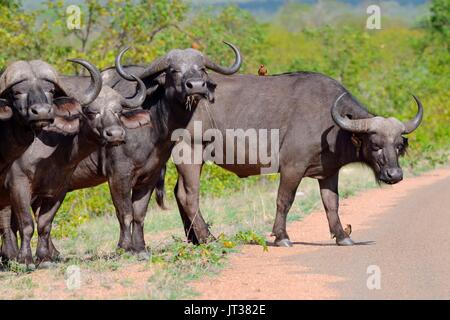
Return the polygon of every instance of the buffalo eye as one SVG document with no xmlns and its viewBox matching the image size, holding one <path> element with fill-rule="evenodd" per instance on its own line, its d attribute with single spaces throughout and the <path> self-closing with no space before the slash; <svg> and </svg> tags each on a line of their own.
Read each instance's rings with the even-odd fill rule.
<svg viewBox="0 0 450 320">
<path fill-rule="evenodd" d="M 383 149 L 381 147 L 375 144 L 371 144 L 373 145 L 371 147 L 373 151 L 376 151 L 374 152 L 381 150 L 379 149 Z"/>
<path fill-rule="evenodd" d="M 90 111 L 86 113 L 87 117 L 92 120 L 96 118 L 99 113 Z"/>
</svg>

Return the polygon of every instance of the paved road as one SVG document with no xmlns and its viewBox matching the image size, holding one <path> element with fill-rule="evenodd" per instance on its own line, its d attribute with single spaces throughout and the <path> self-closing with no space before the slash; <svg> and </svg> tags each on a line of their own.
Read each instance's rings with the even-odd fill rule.
<svg viewBox="0 0 450 320">
<path fill-rule="evenodd" d="M 327 298 L 350 299 L 450 299 L 450 169 L 442 169 L 417 178 L 408 179 L 397 185 L 376 190 L 371 190 L 353 198 L 345 200 L 342 205 L 342 221 L 352 224 L 354 231 L 351 237 L 360 244 L 352 247 L 336 247 L 331 240 L 326 240 L 327 230 L 323 212 L 314 213 L 302 222 L 291 225 L 290 234 L 296 244 L 293 248 L 271 248 L 268 253 L 262 253 L 259 248 L 248 246 L 243 253 L 232 258 L 231 266 L 217 278 L 196 283 L 195 287 L 203 293 L 202 298 L 243 299 L 316 299 Z M 367 284 L 369 276 L 371 287 L 377 287 L 377 278 L 381 288 L 369 290 Z M 380 275 L 378 279 L 373 272 Z"/>
<path fill-rule="evenodd" d="M 356 247 L 349 250 L 338 251 L 333 247 L 328 247 L 313 253 L 293 256 L 291 260 L 315 269 L 318 273 L 332 274 L 345 278 L 344 282 L 334 285 L 338 290 L 340 298 L 385 299 L 450 298 L 450 177 L 438 182 L 418 189 L 401 198 L 397 204 L 382 216 L 367 230 L 355 232 L 354 238 L 372 240 L 373 244 Z M 370 265 L 378 266 L 381 275 L 380 279 L 381 289 L 368 290 L 367 281 L 370 275 L 375 275 L 376 267 L 371 267 L 367 270 Z M 370 287 L 376 287 L 375 277 L 370 277 Z"/>
</svg>

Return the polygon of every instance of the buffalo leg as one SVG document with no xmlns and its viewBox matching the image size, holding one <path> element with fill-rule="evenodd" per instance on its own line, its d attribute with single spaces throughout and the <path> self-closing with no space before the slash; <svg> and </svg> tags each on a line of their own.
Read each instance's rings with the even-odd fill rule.
<svg viewBox="0 0 450 320">
<path fill-rule="evenodd" d="M 149 186 L 144 186 L 133 190 L 132 198 L 133 206 L 133 215 L 132 234 L 133 250 L 143 257 L 147 255 L 146 247 L 144 237 L 144 223 L 147 211 L 150 198 L 153 191 L 153 187 Z"/>
<path fill-rule="evenodd" d="M 133 210 L 131 198 L 131 182 L 129 178 L 118 174 L 111 174 L 108 179 L 110 191 L 113 203 L 115 207 L 116 213 L 120 226 L 120 235 L 118 245 L 118 247 L 127 251 L 132 251 L 132 239 L 131 226 L 133 218 Z"/>
<path fill-rule="evenodd" d="M 23 263 L 27 265 L 33 265 L 33 260 L 31 248 L 31 239 L 33 235 L 34 231 L 34 223 L 30 209 L 31 195 L 29 188 L 24 188 L 20 183 L 10 188 L 10 194 L 13 212 L 15 213 L 18 221 L 19 227 L 19 231 L 21 238 L 21 244 L 17 259 L 19 263 Z M 16 186 L 18 185 L 22 186 L 22 187 Z"/>
<path fill-rule="evenodd" d="M 66 193 L 64 191 L 59 197 L 42 199 L 40 204 L 39 211 L 37 216 L 38 242 L 36 252 L 37 263 L 56 260 L 59 256 L 59 252 L 55 249 L 50 237 L 52 223 L 56 213 L 60 207 L 65 197 Z"/>
<path fill-rule="evenodd" d="M 48 249 L 50 254 L 51 260 L 52 261 L 56 261 L 60 259 L 60 254 L 59 252 L 54 245 L 50 234 L 48 238 Z M 38 221 L 39 214 L 41 207 L 42 202 L 42 198 L 38 197 L 35 201 L 32 202 L 32 209 L 35 216 L 35 221 Z M 61 200 L 60 204 L 55 210 L 56 213 L 62 203 L 62 201 Z"/>
<path fill-rule="evenodd" d="M 199 207 L 199 193 L 200 177 L 202 165 L 189 165 L 182 164 L 177 165 L 178 177 L 177 183 L 175 187 L 175 195 L 180 214 L 182 218 L 186 235 L 189 241 L 195 244 L 206 243 L 212 236 L 201 214 Z"/>
<path fill-rule="evenodd" d="M 274 244 L 277 246 L 290 247 L 292 244 L 287 233 L 286 226 L 287 215 L 293 203 L 297 189 L 302 179 L 303 173 L 293 168 L 291 169 L 284 169 L 280 170 L 280 182 L 277 197 L 277 207 L 276 216 L 272 232 L 272 235 L 275 236 L 275 240 Z"/>
<path fill-rule="evenodd" d="M 0 232 L 2 240 L 2 245 L 0 251 L 0 255 L 7 260 L 11 260 L 16 258 L 18 253 L 18 248 L 16 234 L 14 229 L 12 225 L 13 221 L 12 220 L 12 213 L 10 207 L 5 207 L 0 212 Z"/>
<path fill-rule="evenodd" d="M 320 191 L 322 200 L 326 213 L 332 238 L 336 238 L 336 243 L 339 245 L 353 245 L 354 243 L 347 235 L 344 231 L 341 224 L 338 213 L 339 204 L 338 183 L 338 173 L 334 174 L 334 175 L 324 179 L 319 180 Z"/>
</svg>

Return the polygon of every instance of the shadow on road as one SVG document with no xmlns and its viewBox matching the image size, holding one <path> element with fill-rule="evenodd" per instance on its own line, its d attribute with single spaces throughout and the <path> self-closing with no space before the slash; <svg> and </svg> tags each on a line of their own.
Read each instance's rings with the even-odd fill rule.
<svg viewBox="0 0 450 320">
<path fill-rule="evenodd" d="M 292 242 L 293 245 L 300 245 L 313 246 L 330 247 L 337 246 L 337 244 L 333 243 L 323 243 L 303 242 Z M 359 242 L 355 242 L 355 245 L 374 245 L 377 243 L 374 241 L 363 241 Z M 266 245 L 270 247 L 275 247 L 277 246 L 273 243 L 275 242 L 266 242 Z"/>
</svg>

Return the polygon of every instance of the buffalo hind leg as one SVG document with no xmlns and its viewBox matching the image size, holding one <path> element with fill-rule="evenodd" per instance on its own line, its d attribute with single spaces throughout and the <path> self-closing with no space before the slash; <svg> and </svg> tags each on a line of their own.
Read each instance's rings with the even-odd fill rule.
<svg viewBox="0 0 450 320">
<path fill-rule="evenodd" d="M 175 188 L 175 195 L 180 214 L 183 222 L 187 240 L 195 244 L 205 243 L 214 238 L 210 232 L 208 227 L 201 214 L 199 207 L 199 193 L 200 177 L 202 165 L 187 165 L 181 164 L 176 166 L 178 173 L 178 179 Z"/>
<path fill-rule="evenodd" d="M 133 190 L 132 196 L 133 212 L 132 235 L 133 250 L 138 254 L 139 259 L 146 260 L 149 258 L 149 254 L 146 249 L 145 241 L 144 236 L 144 223 L 147 211 L 150 198 L 153 191 L 154 187 L 149 186 L 146 186 L 134 189 Z"/>
<path fill-rule="evenodd" d="M 295 198 L 295 194 L 303 176 L 303 171 L 301 172 L 297 169 L 289 167 L 285 169 L 283 167 L 280 171 L 280 181 L 277 198 L 277 207 L 276 216 L 272 232 L 272 234 L 275 238 L 274 245 L 282 247 L 291 247 L 292 245 L 286 229 L 286 225 L 287 215 Z"/>
<path fill-rule="evenodd" d="M 338 178 L 339 176 L 337 172 L 334 175 L 324 179 L 319 180 L 320 191 L 322 200 L 326 213 L 332 238 L 335 238 L 338 245 L 353 245 L 354 243 L 350 238 L 344 231 L 341 224 L 338 213 L 339 204 L 338 183 Z"/>
<path fill-rule="evenodd" d="M 67 192 L 63 192 L 60 196 L 53 198 L 48 198 L 40 199 L 39 204 L 39 209 L 35 211 L 36 218 L 37 222 L 38 236 L 38 242 L 36 252 L 36 263 L 41 264 L 44 262 L 49 262 L 57 260 L 59 257 L 59 252 L 55 248 L 51 240 L 50 236 L 52 225 L 53 220 L 65 197 L 66 193 Z M 36 207 L 32 206 L 34 209 L 38 209 Z"/>
<path fill-rule="evenodd" d="M 131 198 L 131 183 L 130 178 L 122 175 L 112 173 L 108 180 L 112 200 L 115 207 L 116 213 L 120 226 L 120 235 L 118 245 L 118 247 L 126 251 L 133 251 L 132 240 L 131 226 L 133 218 L 133 210 Z"/>
<path fill-rule="evenodd" d="M 6 260 L 12 260 L 16 258 L 18 254 L 19 249 L 18 248 L 17 239 L 16 235 L 18 230 L 17 223 L 14 215 L 11 211 L 11 207 L 8 206 L 0 210 L 0 231 L 2 242 L 0 252 L 0 256 Z"/>
</svg>

